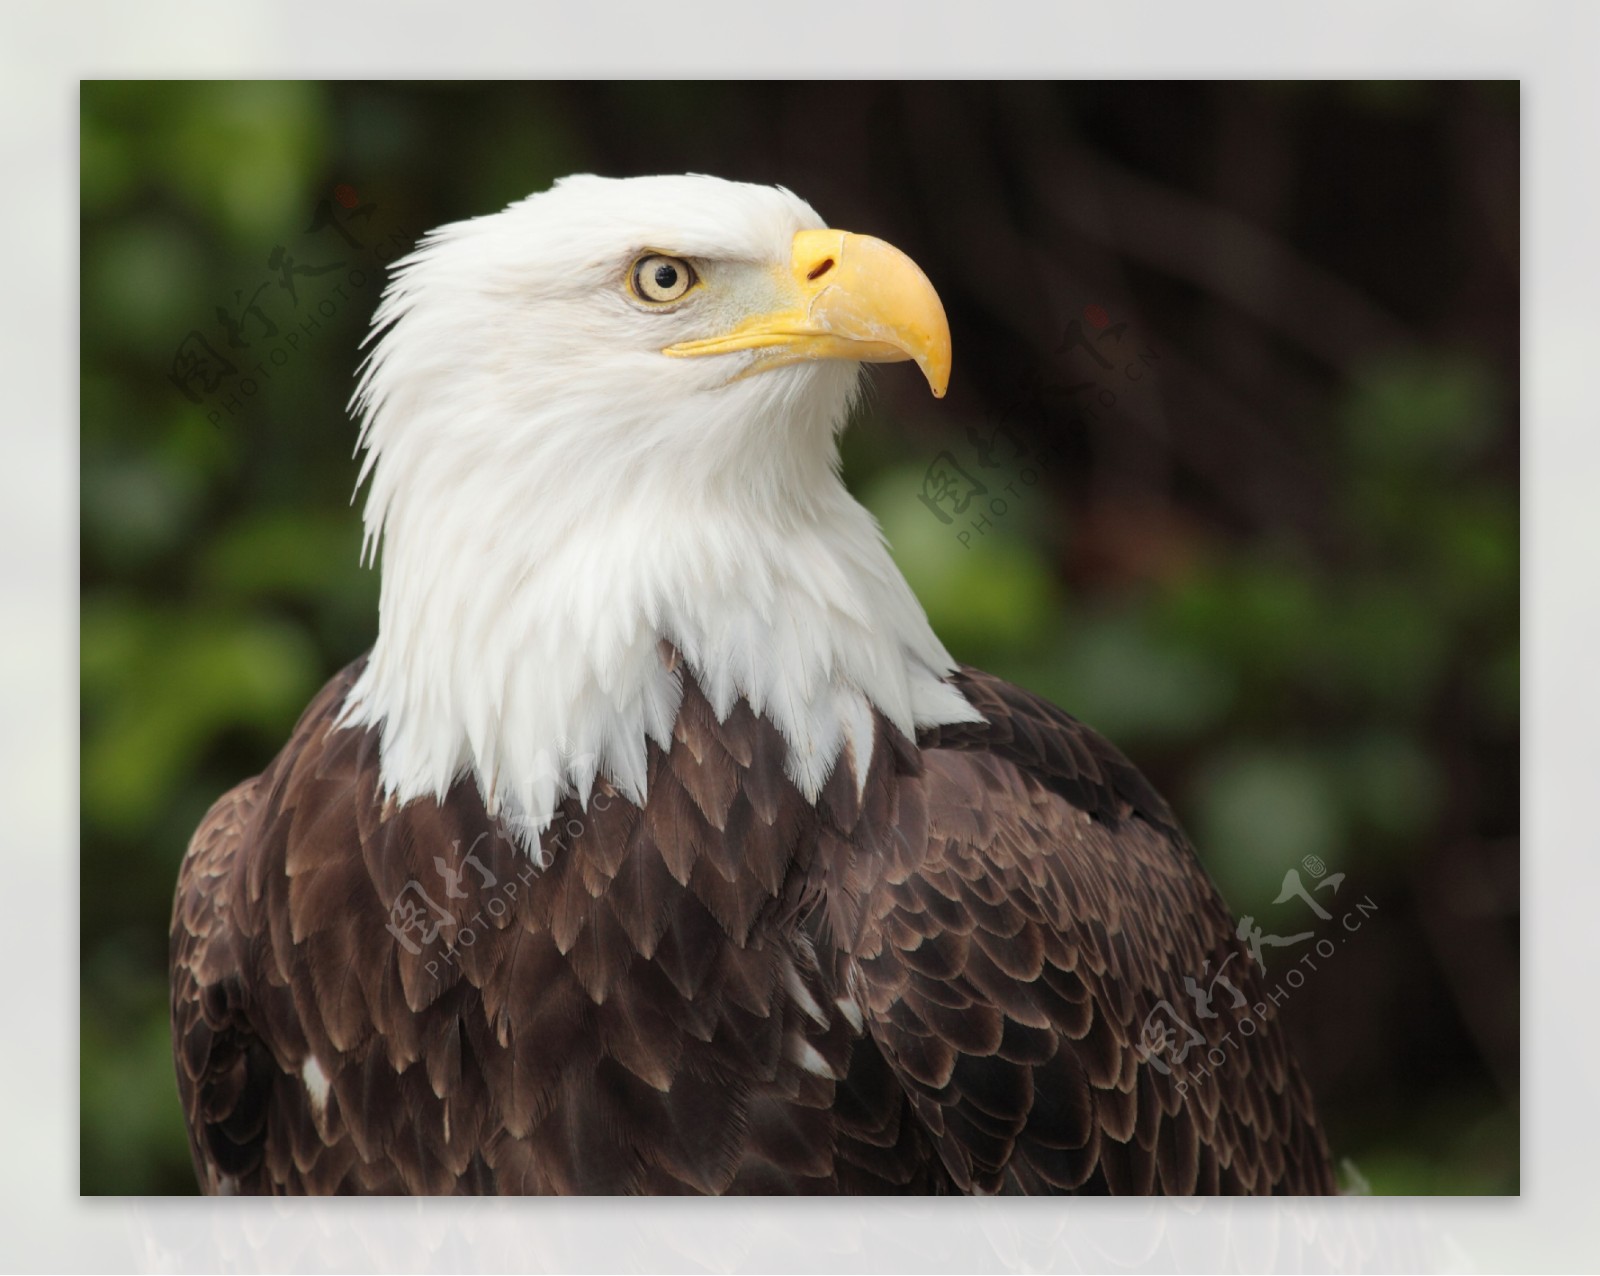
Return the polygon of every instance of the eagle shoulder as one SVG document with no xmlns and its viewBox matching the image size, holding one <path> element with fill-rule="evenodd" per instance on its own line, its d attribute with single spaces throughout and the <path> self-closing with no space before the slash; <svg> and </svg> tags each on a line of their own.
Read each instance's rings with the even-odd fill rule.
<svg viewBox="0 0 1600 1276">
<path fill-rule="evenodd" d="M 980 1192 L 1245 1193 L 1332 1191 L 1328 1153 L 1304 1082 L 1271 1011 L 1223 1041 L 1244 1019 L 1189 1015 L 1185 976 L 1204 982 L 1225 971 L 1251 1007 L 1269 1000 L 1219 896 L 1160 796 L 1112 745 L 1046 701 L 982 672 L 963 668 L 954 680 L 987 721 L 923 731 L 920 774 L 900 782 L 893 842 L 860 894 L 848 975 L 874 1038 L 909 1096 L 958 1190 Z M 1223 1059 L 1205 1075 L 1166 1064 L 1143 1038 L 1164 1005 L 1199 1026 L 1207 1039 L 1190 1061 Z"/>
<path fill-rule="evenodd" d="M 213 804 L 192 838 L 178 874 L 169 944 L 170 1009 L 178 1088 L 200 1186 L 210 1194 L 335 1190 L 357 1157 L 341 1125 L 329 1075 L 306 1037 L 303 987 L 296 987 L 296 970 L 284 960 L 290 879 L 286 869 L 288 823 L 297 815 L 313 824 L 311 779 L 350 784 L 328 746 L 345 695 L 359 670 L 359 662 L 333 678 L 305 710 L 283 749 L 263 773 L 236 786 Z M 360 837 L 326 825 L 318 831 L 302 828 L 295 842 L 325 852 L 332 863 L 361 859 Z"/>
<path fill-rule="evenodd" d="M 240 842 L 258 803 L 260 776 L 236 785 L 213 804 L 191 839 L 180 870 L 171 923 L 169 959 L 172 1032 L 179 1093 L 191 1139 L 191 1151 L 200 1183 L 212 1194 L 238 1192 L 242 1180 L 258 1172 L 264 1128 L 265 1100 L 256 1040 L 244 1029 L 242 967 L 231 917 L 231 876 Z"/>
</svg>

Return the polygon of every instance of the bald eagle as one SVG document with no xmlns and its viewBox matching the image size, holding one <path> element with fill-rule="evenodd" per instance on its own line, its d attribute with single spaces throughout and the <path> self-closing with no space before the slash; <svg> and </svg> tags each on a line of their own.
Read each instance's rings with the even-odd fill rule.
<svg viewBox="0 0 1600 1276">
<path fill-rule="evenodd" d="M 913 360 L 941 397 L 952 365 L 948 323 L 934 287 L 909 257 L 879 239 L 832 229 L 790 191 L 689 175 L 616 180 L 581 175 L 494 214 L 437 229 L 395 267 L 357 389 L 367 556 L 382 558 L 376 644 L 320 691 L 271 765 L 218 800 L 196 832 L 180 870 L 171 931 L 171 1012 L 177 1076 L 200 1186 L 211 1193 L 1317 1193 L 1332 1190 L 1330 1163 L 1307 1085 L 1227 912 L 1165 802 L 1110 743 L 1037 696 L 950 658 L 840 472 L 837 442 L 868 363 Z M 1252 1018 L 1196 1015 L 1189 990 L 1226 968 Z"/>
</svg>

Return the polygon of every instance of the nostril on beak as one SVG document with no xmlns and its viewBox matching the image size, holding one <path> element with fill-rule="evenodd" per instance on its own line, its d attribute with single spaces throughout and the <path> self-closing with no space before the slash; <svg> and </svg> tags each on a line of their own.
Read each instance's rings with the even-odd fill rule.
<svg viewBox="0 0 1600 1276">
<path fill-rule="evenodd" d="M 806 277 L 808 281 L 813 281 L 825 274 L 836 264 L 833 257 L 827 257 L 809 271 Z"/>
</svg>

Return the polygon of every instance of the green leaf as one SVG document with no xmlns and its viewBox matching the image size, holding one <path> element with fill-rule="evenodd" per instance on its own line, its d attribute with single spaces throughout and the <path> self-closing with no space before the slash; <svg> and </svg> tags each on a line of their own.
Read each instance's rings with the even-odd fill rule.
<svg viewBox="0 0 1600 1276">
<path fill-rule="evenodd" d="M 1281 887 L 1284 874 L 1310 855 L 1336 865 L 1342 860 L 1343 816 L 1335 782 L 1317 759 L 1301 751 L 1281 748 L 1251 747 L 1225 752 L 1213 758 L 1202 770 L 1194 803 L 1197 843 L 1231 907 L 1240 913 L 1268 905 Z"/>
<path fill-rule="evenodd" d="M 246 729 L 278 745 L 318 685 L 318 657 L 308 637 L 299 628 L 259 617 L 210 612 L 183 613 L 126 607 L 85 609 L 83 620 L 85 725 L 82 772 L 84 789 L 95 798 L 85 809 L 86 821 L 126 837 L 149 828 L 208 745 L 225 729 Z M 105 674 L 114 667 L 138 672 L 110 682 Z"/>
<path fill-rule="evenodd" d="M 1424 468 L 1437 475 L 1438 467 L 1451 468 L 1478 455 L 1493 437 L 1498 406 L 1495 387 L 1483 363 L 1465 355 L 1416 352 L 1376 360 L 1359 372 L 1342 413 L 1345 432 L 1356 458 L 1364 464 Z"/>
<path fill-rule="evenodd" d="M 888 470 L 867 490 L 864 501 L 881 523 L 894 559 L 924 607 L 936 632 L 956 656 L 973 661 L 1036 647 L 1057 629 L 1060 592 L 1050 568 L 1034 542 L 1018 533 L 1023 511 L 1017 511 L 1018 527 L 1003 519 L 981 535 L 953 523 L 944 523 L 917 498 L 923 479 L 923 470 L 906 465 Z"/>
</svg>

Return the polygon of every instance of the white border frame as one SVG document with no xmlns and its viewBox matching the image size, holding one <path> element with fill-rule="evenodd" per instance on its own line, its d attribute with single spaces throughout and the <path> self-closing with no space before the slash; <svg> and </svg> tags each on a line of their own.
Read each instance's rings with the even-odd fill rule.
<svg viewBox="0 0 1600 1276">
<path fill-rule="evenodd" d="M 10 463 L 0 468 L 0 538 L 13 617 L 3 637 L 6 937 L 12 960 L 1 993 L 9 1039 L 0 1057 L 4 1260 L 25 1271 L 154 1270 L 1105 1270 L 1590 1270 L 1600 1250 L 1591 1186 L 1600 1145 L 1600 1055 L 1594 992 L 1600 854 L 1593 813 L 1600 693 L 1596 550 L 1600 545 L 1600 423 L 1590 382 L 1600 334 L 1599 4 L 1469 2 L 1218 3 L 924 4 L 620 4 L 581 12 L 483 0 L 359 7 L 327 0 L 231 5 L 174 1 L 10 6 L 0 18 L 0 137 L 4 137 L 8 304 L 0 311 Z M 562 77 L 680 75 L 1521 78 L 1524 116 L 1524 633 L 1531 659 L 1524 682 L 1524 1194 L 1520 1199 L 1296 1202 L 887 1201 L 763 1202 L 131 1202 L 77 1196 L 77 190 L 79 77 Z"/>
</svg>

